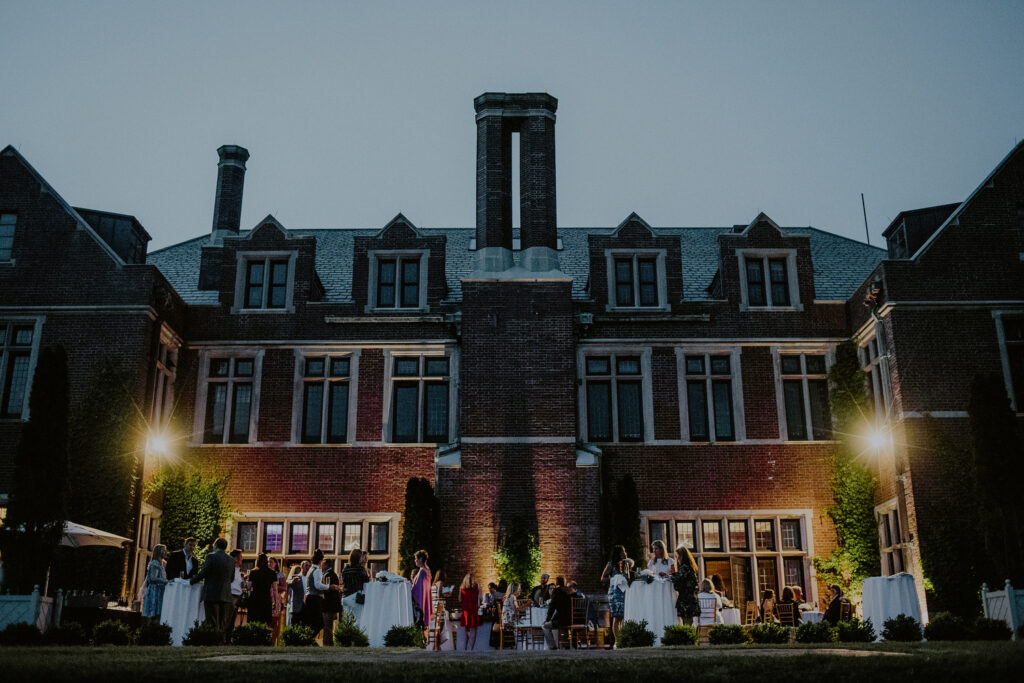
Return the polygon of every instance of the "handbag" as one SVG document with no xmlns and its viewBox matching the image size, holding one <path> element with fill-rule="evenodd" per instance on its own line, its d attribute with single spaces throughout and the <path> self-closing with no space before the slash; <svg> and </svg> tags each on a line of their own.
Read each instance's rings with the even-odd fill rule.
<svg viewBox="0 0 1024 683">
<path fill-rule="evenodd" d="M 360 591 L 355 594 L 355 600 L 356 604 L 360 604 L 361 605 L 365 604 L 365 599 L 366 597 L 364 591 Z"/>
</svg>

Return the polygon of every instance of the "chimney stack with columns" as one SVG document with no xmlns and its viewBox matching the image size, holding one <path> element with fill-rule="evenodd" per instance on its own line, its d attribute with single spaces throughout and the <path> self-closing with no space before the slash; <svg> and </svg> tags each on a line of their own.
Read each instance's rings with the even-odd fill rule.
<svg viewBox="0 0 1024 683">
<path fill-rule="evenodd" d="M 213 222 L 213 232 L 226 231 L 238 234 L 240 227 L 240 221 L 245 171 L 249 153 L 245 148 L 235 145 L 224 145 L 217 150 L 219 157 L 217 182 Z"/>
<path fill-rule="evenodd" d="M 514 132 L 520 133 L 520 187 L 521 251 L 518 271 L 543 272 L 558 272 L 556 212 L 554 127 L 557 99 L 545 93 L 485 93 L 474 100 L 478 133 L 477 156 L 477 249 L 475 270 L 479 273 L 499 273 L 512 270 L 512 180 L 511 137 Z"/>
</svg>

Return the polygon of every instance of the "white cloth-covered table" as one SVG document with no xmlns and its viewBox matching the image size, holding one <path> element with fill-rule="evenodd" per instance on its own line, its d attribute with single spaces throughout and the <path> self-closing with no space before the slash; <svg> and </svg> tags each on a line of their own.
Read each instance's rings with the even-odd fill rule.
<svg viewBox="0 0 1024 683">
<path fill-rule="evenodd" d="M 819 611 L 807 611 L 805 612 L 801 612 L 801 618 L 802 622 L 807 623 L 820 623 L 823 617 L 823 613 Z"/>
<path fill-rule="evenodd" d="M 205 609 L 200 599 L 203 586 L 199 584 L 191 585 L 187 580 L 175 579 L 169 582 L 165 588 L 160 620 L 162 624 L 169 625 L 172 629 L 171 639 L 174 646 L 181 646 L 184 638 L 195 624 L 205 620 Z"/>
<path fill-rule="evenodd" d="M 392 626 L 409 626 L 413 624 L 411 585 L 408 581 L 396 582 L 371 581 L 364 584 L 365 601 L 362 612 L 359 617 L 358 625 L 367 636 L 371 647 L 384 647 L 384 636 Z"/>
<path fill-rule="evenodd" d="M 723 608 L 720 613 L 721 617 L 721 623 L 729 625 L 740 625 L 741 621 L 740 610 L 737 608 Z"/>
<path fill-rule="evenodd" d="M 888 577 L 872 577 L 864 579 L 863 584 L 862 605 L 864 620 L 870 619 L 879 638 L 885 621 L 900 614 L 908 615 L 920 622 L 920 608 L 913 576 L 907 573 L 901 573 Z"/>
<path fill-rule="evenodd" d="M 670 580 L 656 578 L 649 584 L 640 579 L 634 581 L 626 592 L 625 599 L 624 620 L 637 622 L 646 621 L 648 630 L 655 634 L 655 646 L 659 646 L 666 626 L 675 625 L 678 621 L 677 613 L 675 609 L 676 593 Z"/>
<path fill-rule="evenodd" d="M 541 627 L 546 620 L 547 612 L 547 607 L 537 607 L 533 606 L 526 612 L 517 625 L 521 628 L 537 628 L 539 634 Z M 546 639 L 542 637 L 541 640 L 543 644 L 542 647 L 545 650 L 549 649 Z M 478 641 L 480 636 L 478 634 Z"/>
</svg>

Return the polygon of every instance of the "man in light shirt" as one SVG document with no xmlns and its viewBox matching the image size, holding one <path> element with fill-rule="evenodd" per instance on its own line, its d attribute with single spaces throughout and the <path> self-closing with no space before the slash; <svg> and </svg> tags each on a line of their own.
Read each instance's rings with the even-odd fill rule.
<svg viewBox="0 0 1024 683">
<path fill-rule="evenodd" d="M 230 554 L 234 562 L 233 577 L 230 587 L 232 605 L 229 611 L 230 615 L 224 626 L 225 635 L 229 636 L 234 627 L 239 603 L 243 593 L 243 580 L 240 569 L 242 562 L 242 551 L 239 549 L 233 549 Z"/>
</svg>

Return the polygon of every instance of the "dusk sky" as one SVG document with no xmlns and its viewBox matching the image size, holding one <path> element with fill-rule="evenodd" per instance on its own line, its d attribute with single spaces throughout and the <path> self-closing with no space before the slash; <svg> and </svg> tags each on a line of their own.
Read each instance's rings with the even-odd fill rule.
<svg viewBox="0 0 1024 683">
<path fill-rule="evenodd" d="M 475 128 L 472 99 L 484 91 L 546 91 L 559 99 L 556 139 L 558 220 L 560 226 L 614 226 L 634 210 L 654 226 L 721 226 L 748 222 L 762 210 L 782 225 L 813 226 L 863 241 L 860 193 L 865 193 L 872 243 L 900 210 L 964 200 L 1024 134 L 1024 2 L 485 2 L 20 2 L 0 0 L 0 147 L 12 143 L 71 205 L 134 214 L 154 238 L 150 250 L 210 232 L 219 145 L 236 143 L 250 150 L 241 225 L 246 229 L 271 212 L 288 228 L 380 227 L 400 211 L 422 228 L 475 225 Z"/>
</svg>

